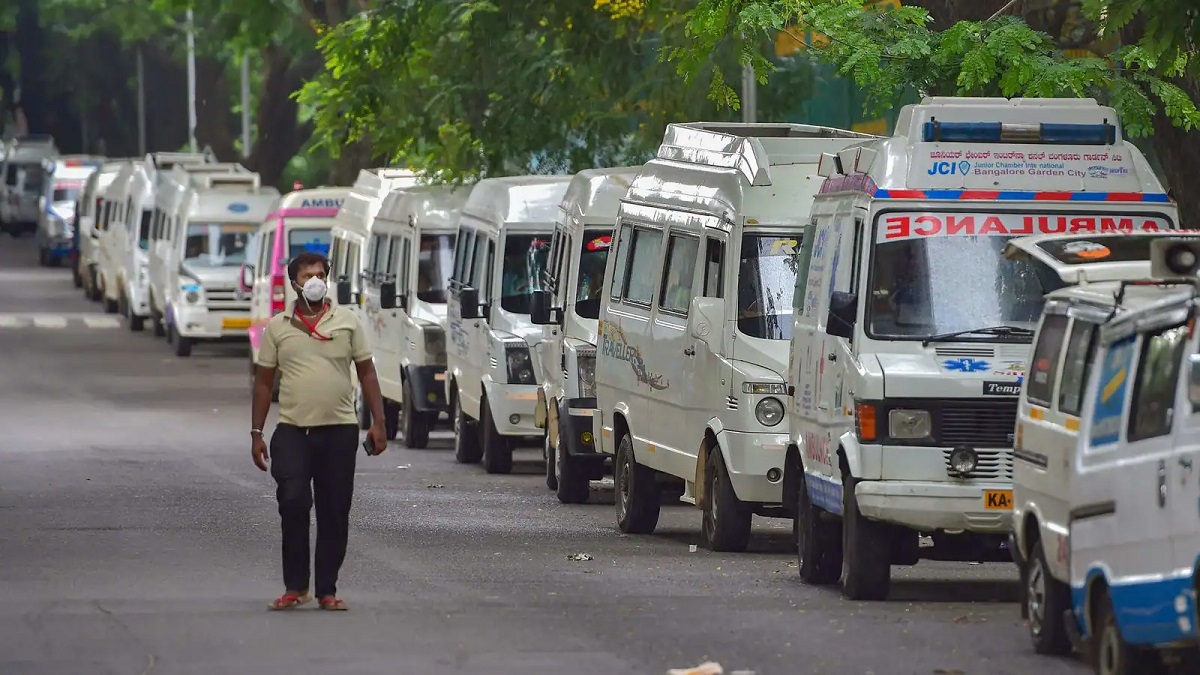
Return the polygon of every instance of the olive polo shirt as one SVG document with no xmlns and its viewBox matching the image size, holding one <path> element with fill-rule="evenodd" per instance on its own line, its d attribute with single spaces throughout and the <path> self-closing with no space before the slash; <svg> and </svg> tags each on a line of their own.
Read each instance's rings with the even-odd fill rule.
<svg viewBox="0 0 1200 675">
<path fill-rule="evenodd" d="M 303 427 L 358 423 L 355 407 L 354 364 L 373 358 L 361 321 L 349 308 L 332 305 L 316 326 L 316 331 L 331 340 L 318 339 L 293 323 L 294 305 L 271 318 L 264 333 L 257 364 L 269 368 L 277 368 L 280 376 L 279 399 L 280 422 Z"/>
</svg>

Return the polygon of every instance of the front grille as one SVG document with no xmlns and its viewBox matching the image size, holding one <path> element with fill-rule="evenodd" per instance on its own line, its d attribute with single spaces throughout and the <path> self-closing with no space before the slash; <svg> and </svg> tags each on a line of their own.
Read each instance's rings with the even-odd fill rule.
<svg viewBox="0 0 1200 675">
<path fill-rule="evenodd" d="M 944 401 L 935 415 L 937 421 L 934 435 L 939 445 L 947 446 L 964 445 L 977 448 L 1012 448 L 1017 414 L 1018 401 L 1014 399 L 1010 401 L 985 402 L 979 401 Z"/>
<path fill-rule="evenodd" d="M 727 408 L 731 410 L 737 410 L 739 407 L 739 399 L 735 396 L 729 395 L 731 396 L 727 396 Z"/>
<path fill-rule="evenodd" d="M 939 357 L 963 357 L 986 358 L 994 358 L 995 352 L 993 348 L 989 347 L 952 346 L 948 347 L 935 347 L 935 354 Z"/>
<path fill-rule="evenodd" d="M 1013 450 L 977 450 L 978 461 L 976 469 L 967 477 L 974 479 L 1000 479 L 1011 480 L 1013 475 Z M 949 474 L 951 466 L 949 459 L 952 450 L 946 449 L 943 453 L 945 468 Z"/>
</svg>

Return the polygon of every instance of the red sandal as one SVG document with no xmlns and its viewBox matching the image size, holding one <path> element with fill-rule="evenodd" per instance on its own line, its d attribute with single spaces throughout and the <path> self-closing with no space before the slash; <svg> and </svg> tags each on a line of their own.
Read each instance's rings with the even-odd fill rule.
<svg viewBox="0 0 1200 675">
<path fill-rule="evenodd" d="M 309 602 L 312 598 L 308 592 L 298 592 L 288 591 L 270 604 L 267 606 L 271 610 L 282 610 L 293 609 Z"/>
<path fill-rule="evenodd" d="M 327 596 L 319 599 L 319 608 L 324 610 L 335 611 L 345 611 L 349 609 L 345 602 L 338 598 L 333 596 Z"/>
</svg>

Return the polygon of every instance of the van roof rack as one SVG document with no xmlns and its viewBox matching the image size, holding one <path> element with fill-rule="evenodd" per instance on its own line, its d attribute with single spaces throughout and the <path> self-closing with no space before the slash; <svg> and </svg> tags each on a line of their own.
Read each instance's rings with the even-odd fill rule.
<svg viewBox="0 0 1200 675">
<path fill-rule="evenodd" d="M 193 164 L 212 163 L 216 161 L 215 155 L 208 153 L 159 152 L 146 154 L 146 163 L 158 170 L 168 170 L 179 164 Z"/>
<path fill-rule="evenodd" d="M 253 192 L 259 190 L 261 186 L 261 178 L 259 173 L 248 172 L 242 173 L 214 173 L 196 174 L 192 176 L 191 186 L 201 189 L 241 193 L 246 192 Z"/>
</svg>

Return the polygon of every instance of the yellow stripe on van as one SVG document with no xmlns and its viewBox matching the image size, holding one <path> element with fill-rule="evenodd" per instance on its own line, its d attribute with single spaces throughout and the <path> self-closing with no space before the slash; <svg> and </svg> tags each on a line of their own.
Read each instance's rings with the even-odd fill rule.
<svg viewBox="0 0 1200 675">
<path fill-rule="evenodd" d="M 1044 409 L 1037 407 L 1031 406 L 1029 411 L 1029 415 L 1031 419 L 1038 420 L 1044 420 Z"/>
<path fill-rule="evenodd" d="M 1065 420 L 1065 426 L 1068 431 L 1078 432 L 1080 428 L 1080 421 L 1077 417 L 1067 416 Z"/>
<path fill-rule="evenodd" d="M 1105 386 L 1102 392 L 1101 400 L 1105 403 L 1112 397 L 1125 381 L 1127 374 L 1127 369 L 1122 367 Z"/>
</svg>

